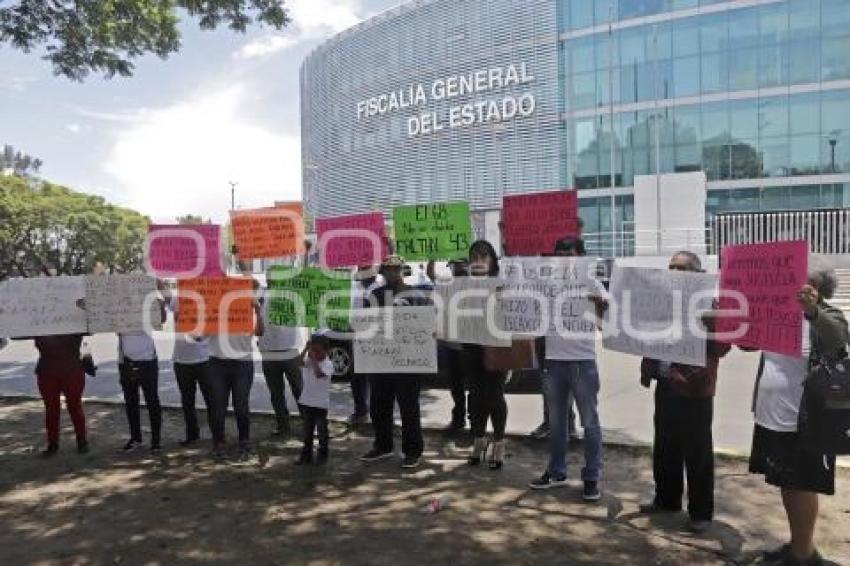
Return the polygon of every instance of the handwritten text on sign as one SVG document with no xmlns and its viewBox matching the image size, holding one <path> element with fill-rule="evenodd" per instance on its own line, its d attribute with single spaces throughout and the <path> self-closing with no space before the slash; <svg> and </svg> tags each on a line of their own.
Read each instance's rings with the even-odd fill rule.
<svg viewBox="0 0 850 566">
<path fill-rule="evenodd" d="M 396 307 L 361 309 L 353 310 L 351 314 L 351 326 L 356 333 L 353 343 L 354 366 L 355 373 L 392 374 L 430 374 L 437 373 L 437 347 L 434 331 L 436 323 L 436 311 L 433 306 L 425 307 Z"/>
<path fill-rule="evenodd" d="M 234 241 L 240 260 L 272 258 L 281 258 L 303 253 L 304 229 L 302 217 L 303 209 L 299 202 L 271 208 L 231 211 L 231 218 Z"/>
<path fill-rule="evenodd" d="M 84 334 L 87 330 L 85 311 L 77 306 L 77 301 L 85 297 L 85 279 L 81 276 L 75 277 L 44 277 L 21 279 L 12 279 L 0 282 L 0 337 L 29 337 L 70 334 Z"/>
<path fill-rule="evenodd" d="M 723 310 L 745 307 L 746 315 L 719 318 L 717 328 L 720 333 L 732 333 L 743 324 L 749 328 L 742 337 L 729 340 L 734 344 L 799 357 L 802 351 L 802 329 L 803 317 L 801 309 L 797 302 L 797 293 L 807 281 L 808 261 L 808 244 L 804 241 L 795 241 L 723 247 L 721 258 L 720 287 L 722 291 L 720 305 Z M 746 299 L 746 306 L 728 295 L 733 291 L 741 293 Z"/>
<path fill-rule="evenodd" d="M 147 272 L 160 277 L 171 277 L 188 278 L 202 276 L 215 276 L 222 275 L 220 260 L 220 226 L 207 224 L 203 225 L 150 225 L 147 243 Z"/>
<path fill-rule="evenodd" d="M 135 332 L 161 328 L 161 310 L 156 287 L 156 281 L 153 277 L 141 274 L 86 275 L 85 302 L 89 333 Z"/>
<path fill-rule="evenodd" d="M 505 326 L 503 310 L 498 305 L 497 295 L 503 284 L 501 280 L 493 278 L 457 277 L 450 282 L 439 282 L 436 289 L 439 300 L 439 317 L 440 323 L 437 330 L 437 335 L 439 339 L 455 342 L 506 347 L 511 345 L 510 337 L 498 332 Z"/>
<path fill-rule="evenodd" d="M 343 330 L 347 328 L 349 311 L 351 306 L 351 281 L 347 278 L 337 278 L 326 275 L 321 269 L 307 268 L 302 269 L 277 266 L 270 269 L 267 274 L 268 290 L 266 301 L 269 301 L 268 314 L 269 323 L 276 326 L 293 327 L 316 327 Z"/>
<path fill-rule="evenodd" d="M 447 204 L 434 204 L 396 207 L 393 212 L 396 252 L 410 261 L 459 259 L 467 257 L 472 235 L 470 212 L 468 203 L 451 203 Z"/>
<path fill-rule="evenodd" d="M 603 337 L 603 346 L 610 350 L 648 357 L 653 359 L 703 367 L 706 365 L 706 342 L 701 317 L 711 309 L 716 291 L 717 275 L 653 269 L 615 266 L 610 287 L 610 307 L 606 316 L 606 331 Z"/>
<path fill-rule="evenodd" d="M 209 336 L 221 334 L 236 335 L 245 335 L 254 333 L 253 280 L 248 277 L 221 277 L 217 278 L 201 278 L 182 280 L 178 282 L 178 310 L 179 316 L 176 327 L 176 332 Z"/>
<path fill-rule="evenodd" d="M 502 273 L 505 281 L 500 300 L 505 322 L 505 330 L 520 336 L 570 335 L 585 339 L 593 339 L 596 329 L 594 309 L 588 295 L 598 292 L 599 286 L 593 277 L 596 269 L 596 260 L 589 258 L 550 257 L 546 258 L 512 258 L 503 261 Z"/>
<path fill-rule="evenodd" d="M 504 196 L 502 215 L 503 231 L 507 253 L 512 256 L 533 256 L 553 253 L 556 242 L 568 236 L 578 236 L 581 232 L 579 225 L 577 192 L 573 190 L 509 196 Z"/>
<path fill-rule="evenodd" d="M 325 266 L 332 268 L 343 267 L 353 267 L 380 264 L 386 254 L 387 249 L 384 218 L 382 213 L 370 213 L 333 218 L 315 219 L 319 238 L 319 252 Z"/>
</svg>

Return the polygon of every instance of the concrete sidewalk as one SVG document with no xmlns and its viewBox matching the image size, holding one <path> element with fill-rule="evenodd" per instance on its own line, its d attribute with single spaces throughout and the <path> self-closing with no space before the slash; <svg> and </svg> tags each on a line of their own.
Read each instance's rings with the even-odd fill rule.
<svg viewBox="0 0 850 566">
<path fill-rule="evenodd" d="M 600 415 L 606 440 L 629 444 L 651 444 L 653 405 L 652 392 L 639 386 L 639 361 L 638 357 L 610 352 L 599 347 L 601 385 L 600 400 Z M 721 362 L 714 420 L 715 443 L 717 449 L 748 454 L 752 435 L 751 399 L 759 356 L 734 350 Z M 0 396 L 39 396 L 33 374 L 37 353 L 31 341 L 15 342 L 0 352 Z M 117 372 L 117 338 L 113 335 L 97 335 L 88 339 L 99 368 L 97 378 L 88 378 L 86 396 L 91 399 L 120 402 L 122 398 Z M 507 431 L 517 435 L 527 434 L 539 424 L 542 418 L 542 399 L 539 394 L 508 395 L 509 417 Z M 427 428 L 438 428 L 446 425 L 450 418 L 452 403 L 448 390 L 430 389 L 423 391 L 421 400 L 423 423 Z M 179 406 L 179 393 L 170 362 L 172 343 L 166 335 L 159 333 L 155 335 L 160 360 L 160 395 L 165 405 Z M 332 387 L 331 414 L 333 418 L 344 419 L 352 412 L 352 404 L 348 383 L 334 383 Z M 254 411 L 271 411 L 269 396 L 259 365 L 255 363 L 256 372 L 251 402 Z M 294 401 L 290 398 L 290 407 L 295 408 Z"/>
</svg>

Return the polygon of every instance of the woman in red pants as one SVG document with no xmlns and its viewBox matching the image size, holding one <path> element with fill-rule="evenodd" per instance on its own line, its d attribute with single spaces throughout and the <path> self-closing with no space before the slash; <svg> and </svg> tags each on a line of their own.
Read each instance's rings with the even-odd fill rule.
<svg viewBox="0 0 850 566">
<path fill-rule="evenodd" d="M 67 408 L 74 426 L 79 454 L 88 452 L 88 446 L 82 400 L 85 383 L 85 373 L 80 354 L 83 335 L 72 335 L 48 336 L 34 338 L 35 345 L 40 354 L 35 371 L 38 381 L 38 385 L 46 410 L 46 423 L 48 446 L 41 454 L 48 457 L 58 453 L 61 404 L 60 396 L 64 394 Z"/>
</svg>

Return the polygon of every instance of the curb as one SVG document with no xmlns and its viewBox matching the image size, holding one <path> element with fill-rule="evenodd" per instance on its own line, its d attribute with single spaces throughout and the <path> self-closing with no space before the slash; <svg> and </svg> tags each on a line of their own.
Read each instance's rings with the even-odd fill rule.
<svg viewBox="0 0 850 566">
<path fill-rule="evenodd" d="M 605 439 L 605 432 L 603 428 L 603 445 L 610 448 L 633 450 L 643 452 L 649 452 L 653 446 L 649 443 L 633 442 L 622 440 Z M 714 453 L 719 458 L 737 461 L 745 461 L 749 460 L 749 454 L 739 450 L 720 448 L 715 448 Z M 83 401 L 87 404 L 94 405 L 104 405 L 112 407 L 123 405 L 123 401 L 107 399 L 84 397 Z M 545 441 L 532 439 L 525 434 L 511 433 L 506 433 L 506 438 L 526 444 L 541 444 Z M 0 400 L 23 400 L 39 401 L 40 397 L 23 394 L 17 395 L 5 395 L 0 395 Z M 850 470 L 850 456 L 846 457 L 839 457 L 836 464 L 837 468 Z M 438 434 L 443 431 L 439 428 L 423 425 L 422 430 L 427 433 Z M 179 410 L 181 406 L 170 403 L 162 403 L 163 409 L 172 410 Z M 269 416 L 274 414 L 270 411 L 251 410 L 251 414 Z M 345 420 L 329 417 L 329 421 L 339 424 L 348 424 Z"/>
</svg>

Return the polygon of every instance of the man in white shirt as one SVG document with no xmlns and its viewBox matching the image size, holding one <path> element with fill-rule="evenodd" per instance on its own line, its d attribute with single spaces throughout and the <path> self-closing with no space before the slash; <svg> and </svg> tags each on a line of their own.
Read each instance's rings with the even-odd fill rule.
<svg viewBox="0 0 850 566">
<path fill-rule="evenodd" d="M 300 398 L 302 387 L 302 354 L 307 342 L 307 329 L 300 327 L 283 327 L 271 325 L 268 318 L 270 302 L 267 295 L 263 301 L 262 310 L 264 322 L 264 334 L 258 338 L 258 345 L 262 358 L 262 369 L 269 392 L 276 419 L 276 428 L 272 435 L 279 436 L 289 435 L 290 429 L 289 414 L 286 398 L 286 382 L 288 382 L 294 399 Z"/>
<path fill-rule="evenodd" d="M 572 337 L 566 338 L 559 335 L 546 335 L 546 355 L 543 378 L 544 396 L 549 408 L 551 431 L 549 437 L 550 461 L 542 476 L 530 484 L 531 489 L 543 489 L 566 486 L 566 458 L 568 442 L 568 415 L 570 396 L 574 398 L 585 433 L 584 444 L 585 466 L 582 471 L 584 486 L 583 498 L 587 501 L 597 501 L 602 497 L 599 488 L 602 464 L 602 440 L 597 398 L 600 387 L 600 383 L 596 361 L 595 336 L 591 331 L 586 338 Z M 570 237 L 556 243 L 554 255 L 572 257 L 586 256 L 583 239 Z M 597 316 L 601 316 L 607 306 L 604 296 L 604 287 L 596 281 L 595 289 L 590 290 L 589 297 L 596 307 Z"/>
<path fill-rule="evenodd" d="M 161 406 L 158 394 L 158 359 L 154 341 L 150 333 L 144 331 L 118 334 L 118 354 L 120 383 L 122 388 L 130 433 L 130 438 L 122 449 L 127 452 L 137 450 L 143 443 L 140 412 L 140 388 L 144 396 L 149 415 L 151 428 L 151 451 L 159 451 L 161 447 L 161 435 L 162 417 Z"/>
</svg>

